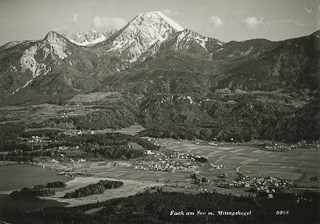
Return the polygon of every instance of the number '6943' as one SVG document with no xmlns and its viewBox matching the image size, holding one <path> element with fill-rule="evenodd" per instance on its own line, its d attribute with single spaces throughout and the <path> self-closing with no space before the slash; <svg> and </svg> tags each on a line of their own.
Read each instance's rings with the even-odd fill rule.
<svg viewBox="0 0 320 224">
<path fill-rule="evenodd" d="M 287 210 L 278 210 L 277 212 L 276 210 L 276 215 L 288 215 L 289 213 L 289 211 Z"/>
</svg>

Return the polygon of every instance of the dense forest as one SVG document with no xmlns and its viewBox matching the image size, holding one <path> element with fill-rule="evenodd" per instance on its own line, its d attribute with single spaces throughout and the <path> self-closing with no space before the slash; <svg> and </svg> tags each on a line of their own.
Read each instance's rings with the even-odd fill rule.
<svg viewBox="0 0 320 224">
<path fill-rule="evenodd" d="M 0 212 L 1 219 L 8 222 L 19 223 L 84 223 L 88 224 L 93 223 L 128 223 L 128 219 L 132 223 L 316 223 L 320 222 L 320 217 L 318 211 L 318 207 L 320 200 L 320 195 L 317 193 L 306 192 L 301 194 L 285 194 L 281 197 L 272 199 L 264 198 L 240 197 L 215 193 L 189 194 L 157 191 L 159 193 L 151 193 L 147 192 L 125 198 L 120 198 L 94 204 L 71 208 L 48 208 L 41 211 L 29 211 L 25 212 L 16 210 L 9 210 L 2 209 Z M 251 212 L 250 215 L 219 215 L 218 211 L 235 212 Z M 104 208 L 90 215 L 85 212 L 94 208 Z"/>
<path fill-rule="evenodd" d="M 108 128 L 117 129 L 123 128 L 135 124 L 137 120 L 138 107 L 131 103 L 134 101 L 126 100 L 113 102 L 107 101 L 93 107 L 96 111 L 85 115 L 65 117 L 63 118 L 52 118 L 47 121 L 46 125 L 50 127 L 73 128 L 89 130 L 99 130 Z"/>
<path fill-rule="evenodd" d="M 59 141 L 51 143 L 50 148 L 62 143 L 61 139 L 67 144 L 72 141 L 89 144 L 92 139 L 80 140 L 76 137 L 68 139 L 59 133 L 62 129 L 53 130 L 52 128 L 75 128 L 85 130 L 92 130 L 108 128 L 117 129 L 139 123 L 147 128 L 138 135 L 162 138 L 189 139 L 200 139 L 210 141 L 216 140 L 221 141 L 246 142 L 255 139 L 278 141 L 290 143 L 294 143 L 304 140 L 311 142 L 320 139 L 320 98 L 317 92 L 308 98 L 304 93 L 283 93 L 277 94 L 256 92 L 250 93 L 243 91 L 237 91 L 233 93 L 229 91 L 225 94 L 214 93 L 207 98 L 187 97 L 169 94 L 165 95 L 153 95 L 140 99 L 139 105 L 134 105 L 127 100 L 109 104 L 103 102 L 96 111 L 85 115 L 50 119 L 41 123 L 33 123 L 29 124 L 18 122 L 0 124 L 0 151 L 12 151 L 18 149 L 25 151 L 34 150 L 37 146 L 32 146 L 20 142 L 20 138 L 29 138 L 36 135 Z M 132 137 L 131 141 L 136 142 L 147 149 L 155 149 L 152 145 Z M 104 146 L 109 144 L 102 143 L 100 137 L 94 137 L 98 144 Z M 40 131 L 25 131 L 31 128 L 42 128 Z M 106 154 L 107 159 L 113 157 L 112 152 L 111 155 Z M 109 136 L 112 140 L 115 136 Z M 41 147 L 45 149 L 46 145 Z"/>
<path fill-rule="evenodd" d="M 143 135 L 162 138 L 191 139 L 197 138 L 209 141 L 215 140 L 222 141 L 246 142 L 255 139 L 279 141 L 290 143 L 298 142 L 303 140 L 314 141 L 320 139 L 320 97 L 316 94 L 310 99 L 295 100 L 295 98 L 303 98 L 302 93 L 290 94 L 255 93 L 239 92 L 231 93 L 229 89 L 229 94 L 213 94 L 210 99 L 192 98 L 184 98 L 172 96 L 161 97 L 157 96 L 148 99 L 141 105 L 142 109 L 140 115 L 140 122 L 147 128 L 139 134 Z"/>
<path fill-rule="evenodd" d="M 85 197 L 91 195 L 99 194 L 104 193 L 105 189 L 109 189 L 118 188 L 122 186 L 123 184 L 123 182 L 118 181 L 100 180 L 99 182 L 95 184 L 91 184 L 85 187 L 80 188 L 76 190 L 73 192 L 69 192 L 64 195 L 64 198 L 74 198 Z"/>
<path fill-rule="evenodd" d="M 146 150 L 158 150 L 159 147 L 148 141 L 139 137 L 117 133 L 112 133 L 108 134 L 102 134 L 90 135 L 88 134 L 84 135 L 70 136 L 64 135 L 60 135 L 58 139 L 60 145 L 67 146 L 76 146 L 80 145 L 84 148 L 87 153 L 92 154 L 99 155 L 105 158 L 117 159 L 122 158 L 128 158 L 128 159 L 140 157 L 144 155 Z M 143 148 L 134 148 L 129 145 L 130 142 L 136 143 Z"/>
<path fill-rule="evenodd" d="M 21 126 L 17 124 L 11 127 L 8 131 L 8 136 L 6 131 L 1 131 L 4 135 L 5 140 L 0 148 L 3 152 L 5 150 L 10 152 L 4 154 L 0 154 L 0 160 L 23 161 L 31 161 L 35 158 L 41 156 L 56 157 L 57 153 L 54 149 L 64 146 L 69 147 L 77 147 L 81 146 L 82 153 L 86 158 L 96 157 L 100 157 L 114 159 L 120 159 L 118 158 L 127 159 L 136 158 L 144 156 L 146 150 L 158 150 L 160 147 L 138 136 L 134 136 L 118 133 L 96 134 L 66 135 L 61 133 L 61 131 L 53 130 L 40 130 L 28 132 L 24 132 L 25 126 Z M 51 140 L 38 144 L 31 144 L 25 141 L 23 142 L 18 138 L 21 136 L 25 138 L 29 138 L 34 135 L 45 136 Z M 129 144 L 134 143 L 140 146 L 135 148 Z M 17 130 L 16 134 L 12 135 L 11 130 Z"/>
<path fill-rule="evenodd" d="M 10 194 L 11 197 L 39 197 L 50 196 L 55 194 L 55 191 L 52 189 L 50 188 L 62 188 L 66 187 L 66 184 L 64 182 L 58 181 L 56 182 L 52 182 L 48 183 L 45 185 L 37 185 L 32 188 L 25 187 L 20 190 L 14 191 L 13 190 Z"/>
<path fill-rule="evenodd" d="M 50 196 L 55 194 L 55 191 L 42 185 L 38 185 L 31 188 L 26 187 L 20 190 L 11 192 L 10 195 L 12 197 L 39 197 Z"/>
</svg>

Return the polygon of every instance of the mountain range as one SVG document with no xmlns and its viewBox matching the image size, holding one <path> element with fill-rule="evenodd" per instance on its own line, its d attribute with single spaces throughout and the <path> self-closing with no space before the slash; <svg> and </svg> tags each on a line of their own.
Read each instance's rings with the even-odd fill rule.
<svg viewBox="0 0 320 224">
<path fill-rule="evenodd" d="M 38 104 L 48 102 L 64 102 L 79 94 L 89 94 L 93 92 L 118 92 L 130 98 L 138 111 L 135 119 L 146 126 L 158 123 L 194 124 L 198 127 L 212 123 L 211 129 L 220 126 L 208 136 L 217 136 L 224 132 L 226 127 L 235 128 L 234 122 L 238 122 L 238 126 L 242 131 L 244 117 L 259 111 L 260 115 L 266 113 L 261 119 L 271 116 L 273 121 L 282 116 L 288 120 L 298 115 L 305 104 L 312 107 L 319 97 L 320 79 L 319 59 L 320 51 L 320 30 L 307 36 L 280 41 L 271 41 L 264 39 L 255 39 L 238 42 L 224 42 L 184 28 L 162 13 L 157 11 L 139 14 L 121 29 L 103 32 L 80 32 L 61 35 L 53 31 L 49 32 L 42 40 L 11 42 L 0 47 L 0 105 Z M 216 121 L 225 118 L 222 114 L 228 114 L 233 118 L 218 125 Z M 261 132 L 269 121 L 265 124 L 254 132 Z M 320 116 L 312 110 L 312 118 Z M 163 113 L 145 112 L 152 109 Z M 255 109 L 248 109 L 248 105 L 253 105 Z M 269 109 L 261 113 L 262 108 Z M 258 125 L 250 123 L 246 126 Z"/>
<path fill-rule="evenodd" d="M 82 32 L 80 31 L 72 33 L 73 32 L 69 32 L 65 34 L 62 35 L 72 42 L 80 46 L 90 46 L 101 42 L 107 39 L 117 31 L 118 30 L 110 30 L 102 32 L 98 32 L 94 30 L 90 30 L 92 31 Z"/>
<path fill-rule="evenodd" d="M 31 41 L 11 42 L 0 47 L 0 90 L 2 102 L 6 99 L 18 98 L 27 91 L 31 96 L 33 92 L 67 98 L 77 93 L 91 91 L 97 88 L 106 90 L 110 89 L 133 92 L 141 94 L 151 91 L 162 91 L 168 93 L 176 93 L 201 92 L 205 94 L 218 89 L 227 88 L 232 90 L 239 89 L 247 91 L 271 91 L 287 89 L 311 88 L 315 89 L 319 83 L 319 31 L 308 36 L 282 41 L 275 42 L 262 39 L 257 39 L 240 42 L 233 41 L 226 43 L 213 38 L 205 37 L 193 31 L 185 29 L 175 22 L 160 12 L 146 12 L 138 15 L 120 30 L 101 33 L 93 31 L 85 33 L 78 32 L 64 36 L 52 31 L 47 34 L 43 40 Z"/>
</svg>

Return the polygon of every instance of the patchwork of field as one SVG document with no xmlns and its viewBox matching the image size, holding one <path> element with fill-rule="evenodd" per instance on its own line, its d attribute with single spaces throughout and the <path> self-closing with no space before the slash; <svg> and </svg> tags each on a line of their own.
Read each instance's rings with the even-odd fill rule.
<svg viewBox="0 0 320 224">
<path fill-rule="evenodd" d="M 181 141 L 170 139 L 156 139 L 155 142 L 161 146 L 159 153 L 164 153 L 169 149 L 185 154 L 207 157 L 210 165 L 199 163 L 197 166 L 187 167 L 183 170 L 177 170 L 174 172 L 170 172 L 136 169 L 131 165 L 127 166 L 115 166 L 116 163 L 131 164 L 137 162 L 137 160 L 155 162 L 159 161 L 159 156 L 150 157 L 145 160 L 143 158 L 128 160 L 111 160 L 76 162 L 69 162 L 53 163 L 51 161 L 44 162 L 49 168 L 51 163 L 52 167 L 60 172 L 64 170 L 85 174 L 80 177 L 76 175 L 75 179 L 67 183 L 67 188 L 58 191 L 56 195 L 48 198 L 69 203 L 69 206 L 75 206 L 107 200 L 114 198 L 133 195 L 146 190 L 155 191 L 157 187 L 162 187 L 164 191 L 179 191 L 187 193 L 215 192 L 238 195 L 247 195 L 253 193 L 247 192 L 248 188 L 237 188 L 239 187 L 228 188 L 222 187 L 219 183 L 235 181 L 241 172 L 245 176 L 260 177 L 270 177 L 289 179 L 298 184 L 297 191 L 301 190 L 303 191 L 308 190 L 319 191 L 319 182 L 310 181 L 310 177 L 319 176 L 319 150 L 316 148 L 309 148 L 293 149 L 287 152 L 273 151 L 265 151 L 255 147 L 229 145 L 211 146 L 204 142 L 197 143 L 185 140 Z M 112 179 L 124 182 L 124 186 L 118 189 L 107 190 L 104 194 L 90 196 L 85 198 L 71 199 L 65 199 L 61 198 L 65 193 L 93 183 L 97 183 L 101 179 Z M 198 172 L 198 177 L 207 179 L 204 184 L 196 184 L 192 176 L 193 172 Z M 169 160 L 174 160 L 182 164 L 190 161 L 185 158 L 174 158 Z M 134 131 L 137 127 L 131 127 Z"/>
<path fill-rule="evenodd" d="M 12 106 L 0 107 L 0 124 L 11 122 L 38 122 L 42 120 L 46 120 L 50 118 L 57 117 L 63 117 L 84 115 L 92 112 L 97 109 L 93 109 L 93 106 L 98 105 L 102 102 L 107 101 L 112 101 L 117 100 L 122 98 L 121 94 L 117 92 L 96 92 L 89 94 L 79 94 L 75 96 L 64 105 L 46 104 L 33 105 L 25 106 Z"/>
<path fill-rule="evenodd" d="M 171 139 L 156 139 L 156 141 L 161 147 L 160 152 L 167 149 L 172 149 L 181 153 L 190 154 L 207 157 L 211 166 L 204 165 L 193 168 L 189 168 L 185 170 L 178 170 L 174 172 L 150 171 L 139 170 L 132 167 L 124 167 L 114 166 L 118 161 L 110 160 L 103 162 L 87 162 L 77 166 L 73 166 L 73 171 L 86 173 L 94 178 L 111 178 L 121 180 L 134 181 L 141 184 L 139 191 L 146 190 L 143 187 L 147 182 L 149 187 L 154 186 L 163 186 L 164 191 L 181 191 L 189 193 L 198 193 L 202 191 L 228 193 L 239 195 L 247 195 L 246 188 L 225 188 L 219 187 L 219 182 L 232 181 L 238 177 L 239 172 L 247 176 L 258 177 L 266 177 L 271 176 L 277 178 L 281 178 L 293 180 L 298 186 L 311 187 L 317 191 L 319 187 L 317 182 L 311 182 L 309 177 L 319 175 L 319 150 L 315 148 L 307 149 L 295 149 L 285 152 L 264 151 L 260 149 L 247 146 L 221 146 L 197 145 L 189 141 L 179 141 Z M 195 171 L 199 171 L 199 178 L 206 178 L 207 182 L 204 186 L 197 185 L 191 176 Z M 133 162 L 136 160 L 126 160 L 122 162 Z M 130 193 L 138 192 L 132 188 Z M 220 165 L 218 169 L 216 165 Z M 220 177 L 224 174 L 224 178 Z"/>
<path fill-rule="evenodd" d="M 169 172 L 153 171 L 146 171 L 138 170 L 130 168 L 119 167 L 115 167 L 113 165 L 109 166 L 103 166 L 91 167 L 86 171 L 91 174 L 92 174 L 96 177 L 103 178 L 113 178 L 121 180 L 131 180 L 148 181 L 171 184 L 175 183 L 186 184 L 190 184 L 192 179 L 191 180 L 190 174 L 192 174 L 192 171 L 181 171 L 173 173 Z"/>
<path fill-rule="evenodd" d="M 146 128 L 144 128 L 140 125 L 131 125 L 131 126 L 127 128 L 123 128 L 119 130 L 116 130 L 116 132 L 124 134 L 132 135 L 136 135 L 139 132 L 145 129 Z"/>
<path fill-rule="evenodd" d="M 168 139 L 159 139 L 158 142 L 161 146 L 183 153 L 190 153 L 196 155 L 203 156 L 207 158 L 209 162 L 218 165 L 223 165 L 230 167 L 238 168 L 239 172 L 243 173 L 244 175 L 265 177 L 269 176 L 294 180 L 308 182 L 311 175 L 319 175 L 320 171 L 319 163 L 320 161 L 320 151 L 316 148 L 307 148 L 293 149 L 289 151 L 268 151 L 250 147 L 248 146 L 221 146 L 197 145 L 189 141 L 181 141 L 177 142 L 176 140 Z"/>
<path fill-rule="evenodd" d="M 90 113 L 94 111 L 94 109 L 80 105 L 67 105 L 61 106 L 50 104 L 40 104 L 40 105 L 21 107 L 23 106 L 16 106 L 0 107 L 0 124 L 11 122 L 27 122 L 29 123 L 43 121 L 51 118 L 58 117 L 75 116 L 84 115 Z"/>
</svg>

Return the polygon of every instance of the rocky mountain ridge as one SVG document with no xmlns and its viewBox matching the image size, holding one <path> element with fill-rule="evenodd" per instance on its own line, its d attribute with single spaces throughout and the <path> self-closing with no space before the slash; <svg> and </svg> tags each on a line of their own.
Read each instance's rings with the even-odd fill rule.
<svg viewBox="0 0 320 224">
<path fill-rule="evenodd" d="M 237 42 L 233 41 L 225 43 L 213 38 L 203 36 L 193 31 L 185 29 L 160 12 L 148 12 L 139 14 L 120 30 L 102 34 L 91 32 L 84 34 L 78 33 L 79 41 L 75 38 L 71 40 L 55 32 L 49 32 L 43 40 L 33 41 L 14 42 L 6 44 L 0 47 L 0 83 L 1 103 L 16 102 L 11 100 L 21 98 L 18 102 L 30 101 L 28 94 L 32 94 L 32 102 L 36 102 L 35 93 L 41 93 L 55 96 L 59 98 L 69 98 L 80 92 L 88 92 L 99 89 L 105 91 L 111 90 L 137 94 L 148 94 L 152 92 L 171 93 L 200 93 L 205 97 L 216 90 L 228 88 L 232 91 L 238 89 L 246 91 L 273 91 L 286 89 L 290 90 L 310 87 L 314 91 L 318 91 L 319 75 L 318 63 L 319 59 L 319 31 L 308 36 L 277 42 L 259 39 Z M 104 41 L 93 45 L 79 46 L 75 41 L 85 43 L 99 39 L 103 35 L 108 35 Z"/>
<path fill-rule="evenodd" d="M 112 30 L 101 32 L 96 31 L 94 30 L 90 30 L 92 31 L 83 32 L 85 31 L 71 32 L 62 35 L 72 42 L 80 46 L 91 46 L 95 44 L 99 43 L 106 40 L 118 30 Z"/>
</svg>

